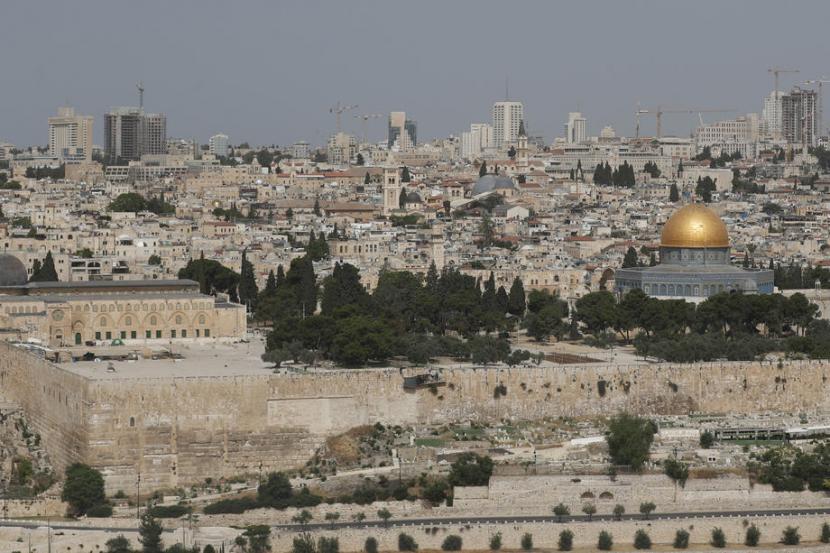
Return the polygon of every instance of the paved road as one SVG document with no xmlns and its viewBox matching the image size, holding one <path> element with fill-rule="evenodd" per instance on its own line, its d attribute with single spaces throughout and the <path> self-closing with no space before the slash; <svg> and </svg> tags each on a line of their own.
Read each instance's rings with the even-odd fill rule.
<svg viewBox="0 0 830 553">
<path fill-rule="evenodd" d="M 392 519 L 387 523 L 377 520 L 358 522 L 313 523 L 303 526 L 297 524 L 273 525 L 274 530 L 292 531 L 327 529 L 399 527 L 416 527 L 450 525 L 481 525 L 504 524 L 539 523 L 566 524 L 570 522 L 584 522 L 599 523 L 617 520 L 613 515 L 595 515 L 591 517 L 584 515 L 577 515 L 562 517 L 561 523 L 558 517 L 549 515 L 533 516 L 450 517 L 444 518 Z M 738 511 L 708 511 L 653 513 L 648 520 L 657 521 L 709 518 L 745 518 L 830 515 L 830 508 L 806 508 L 801 509 L 748 510 Z M 98 526 L 79 525 L 62 522 L 51 523 L 52 531 L 77 530 L 88 530 L 118 532 L 137 532 L 136 527 Z M 26 528 L 32 529 L 47 526 L 46 521 L 34 520 L 0 520 L 0 526 Z M 622 520 L 644 520 L 641 514 L 627 514 L 622 516 Z M 181 529 L 169 529 L 164 532 L 177 532 Z"/>
</svg>

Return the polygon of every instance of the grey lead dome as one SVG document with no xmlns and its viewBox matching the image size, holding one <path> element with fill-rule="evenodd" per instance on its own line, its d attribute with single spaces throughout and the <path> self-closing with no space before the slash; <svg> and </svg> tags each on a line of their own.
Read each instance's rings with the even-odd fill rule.
<svg viewBox="0 0 830 553">
<path fill-rule="evenodd" d="M 494 190 L 515 189 L 515 185 L 512 179 L 508 177 L 499 175 L 488 174 L 479 178 L 479 179 L 474 186 L 472 192 L 473 197 L 483 193 L 490 192 Z"/>
<path fill-rule="evenodd" d="M 26 284 L 28 280 L 28 275 L 24 264 L 15 256 L 8 254 L 0 254 L 0 286 L 17 286 Z"/>
</svg>

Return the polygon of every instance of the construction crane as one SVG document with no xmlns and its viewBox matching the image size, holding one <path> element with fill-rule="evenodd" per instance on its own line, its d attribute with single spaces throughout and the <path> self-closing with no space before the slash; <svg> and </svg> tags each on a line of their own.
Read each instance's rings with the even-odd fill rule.
<svg viewBox="0 0 830 553">
<path fill-rule="evenodd" d="M 779 73 L 799 73 L 799 69 L 787 69 L 781 68 L 776 66 L 768 69 L 768 73 L 773 73 L 774 77 L 774 93 L 778 94 L 779 90 Z"/>
<path fill-rule="evenodd" d="M 338 135 L 341 131 L 341 117 L 343 113 L 357 108 L 359 105 L 343 105 L 338 101 L 336 105 L 331 107 L 329 110 L 330 113 L 334 113 L 336 116 L 336 128 Z"/>
<path fill-rule="evenodd" d="M 353 117 L 362 121 L 363 143 L 368 143 L 367 132 L 367 120 L 381 118 L 384 116 L 381 114 L 354 114 Z"/>
<path fill-rule="evenodd" d="M 683 114 L 724 113 L 734 112 L 734 109 L 693 109 L 689 108 L 681 109 L 663 109 L 660 105 L 655 109 L 638 109 L 636 112 L 636 137 L 639 138 L 640 115 L 650 114 L 654 114 L 656 118 L 656 136 L 658 139 L 662 137 L 662 118 L 663 114 L 673 114 L 678 113 Z"/>
<path fill-rule="evenodd" d="M 805 84 L 818 84 L 818 114 L 817 118 L 818 124 L 818 132 L 820 136 L 822 131 L 823 117 L 823 111 L 822 88 L 823 83 L 830 83 L 830 78 L 823 76 L 818 79 L 805 81 Z"/>
<path fill-rule="evenodd" d="M 143 99 L 144 91 L 143 82 L 139 81 L 136 86 L 138 90 L 139 94 L 139 107 L 142 111 L 143 109 Z"/>
</svg>

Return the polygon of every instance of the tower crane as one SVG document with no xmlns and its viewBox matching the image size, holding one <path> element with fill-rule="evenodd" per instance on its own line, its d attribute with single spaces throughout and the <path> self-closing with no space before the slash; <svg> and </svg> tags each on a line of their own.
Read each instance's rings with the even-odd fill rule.
<svg viewBox="0 0 830 553">
<path fill-rule="evenodd" d="M 689 108 L 679 109 L 663 109 L 660 105 L 655 109 L 638 109 L 636 112 L 636 137 L 639 138 L 639 129 L 640 115 L 650 114 L 654 114 L 656 118 L 656 136 L 658 139 L 662 137 L 662 118 L 663 114 L 673 114 L 678 113 L 682 114 L 725 113 L 734 112 L 734 109 L 693 109 Z"/>
<path fill-rule="evenodd" d="M 363 141 L 364 143 L 368 142 L 367 133 L 367 120 L 381 118 L 384 116 L 381 114 L 354 114 L 353 117 L 362 121 Z"/>
<path fill-rule="evenodd" d="M 774 92 L 776 104 L 779 100 L 779 75 L 782 73 L 799 73 L 799 69 L 786 69 L 775 66 L 768 69 L 768 73 L 772 73 L 774 77 Z M 773 138 L 777 141 L 781 141 L 781 134 L 780 121 L 775 130 Z M 778 111 L 780 118 L 780 105 Z"/>
<path fill-rule="evenodd" d="M 805 81 L 805 84 L 817 84 L 818 90 L 818 115 L 817 113 L 818 129 L 819 135 L 821 135 L 823 122 L 823 110 L 822 87 L 823 83 L 830 83 L 830 78 L 823 76 L 818 79 Z"/>
<path fill-rule="evenodd" d="M 341 117 L 343 113 L 357 108 L 359 105 L 342 105 L 339 101 L 329 109 L 329 113 L 334 113 L 336 117 L 336 125 L 337 133 L 341 133 Z"/>
<path fill-rule="evenodd" d="M 144 90 L 143 82 L 139 81 L 136 86 L 138 90 L 139 94 L 139 107 L 142 111 L 143 109 L 143 100 Z"/>
</svg>

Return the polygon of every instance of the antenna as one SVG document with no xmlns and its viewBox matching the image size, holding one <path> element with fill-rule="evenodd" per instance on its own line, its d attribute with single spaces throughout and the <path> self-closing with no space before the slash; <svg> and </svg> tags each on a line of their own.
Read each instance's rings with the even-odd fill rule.
<svg viewBox="0 0 830 553">
<path fill-rule="evenodd" d="M 139 81 L 136 86 L 139 92 L 139 108 L 143 110 L 143 99 L 144 91 L 143 82 Z"/>
</svg>

